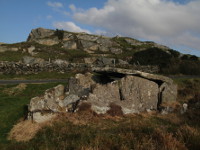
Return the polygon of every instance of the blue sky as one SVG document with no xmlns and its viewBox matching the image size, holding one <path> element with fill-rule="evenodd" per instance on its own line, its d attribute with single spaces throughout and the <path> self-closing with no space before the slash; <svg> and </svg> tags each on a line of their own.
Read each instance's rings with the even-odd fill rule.
<svg viewBox="0 0 200 150">
<path fill-rule="evenodd" d="M 127 36 L 142 40 L 150 40 L 170 47 L 184 53 L 194 54 L 200 57 L 200 45 L 199 47 L 200 39 L 200 0 L 55 0 L 0 0 L 0 42 L 11 43 L 20 42 L 26 40 L 32 28 L 33 29 L 39 27 L 54 29 L 58 28 L 76 32 L 86 32 L 94 34 L 102 34 L 108 36 L 117 36 L 115 35 Z"/>
</svg>

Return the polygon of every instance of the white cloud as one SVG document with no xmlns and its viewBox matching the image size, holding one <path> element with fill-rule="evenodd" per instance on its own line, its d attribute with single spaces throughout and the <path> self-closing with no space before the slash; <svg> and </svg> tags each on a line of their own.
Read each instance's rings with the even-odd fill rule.
<svg viewBox="0 0 200 150">
<path fill-rule="evenodd" d="M 173 43 L 173 47 L 174 46 L 182 45 L 200 50 L 200 45 L 199 47 L 200 39 L 200 8 L 200 0 L 194 0 L 184 4 L 176 3 L 170 0 L 108 0 L 104 7 L 99 9 L 97 8 L 91 8 L 87 10 L 81 11 L 74 6 L 75 5 L 71 6 L 71 10 L 74 10 L 73 17 L 76 21 L 96 27 L 101 27 L 107 32 L 119 34 L 126 36 L 129 36 L 141 39 L 149 40 L 153 40 L 160 43 L 165 44 Z"/>
<path fill-rule="evenodd" d="M 76 8 L 74 4 L 70 4 L 72 5 L 69 5 L 69 7 L 71 10 L 72 11 L 76 11 Z"/>
<path fill-rule="evenodd" d="M 62 8 L 63 6 L 63 4 L 59 2 L 49 2 L 51 1 L 47 2 L 47 5 L 53 8 Z"/>
<path fill-rule="evenodd" d="M 53 25 L 55 28 L 62 29 L 73 32 L 82 32 L 91 33 L 89 30 L 83 29 L 75 24 L 76 23 L 70 22 L 55 22 Z"/>
</svg>

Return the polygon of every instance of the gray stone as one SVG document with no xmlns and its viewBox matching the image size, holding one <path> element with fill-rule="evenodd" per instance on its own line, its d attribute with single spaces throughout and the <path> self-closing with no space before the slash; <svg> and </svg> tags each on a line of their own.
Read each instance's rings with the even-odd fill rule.
<svg viewBox="0 0 200 150">
<path fill-rule="evenodd" d="M 153 81 L 159 85 L 159 89 L 160 95 L 162 97 L 158 98 L 163 101 L 159 103 L 163 103 L 162 102 L 170 103 L 176 100 L 177 96 L 177 86 L 178 85 L 174 84 L 173 80 L 167 77 L 159 75 L 156 75 L 139 71 L 135 70 L 125 69 L 110 67 L 106 67 L 102 68 L 98 67 L 95 67 L 91 69 L 95 72 L 112 72 L 124 74 L 138 76 L 147 79 L 151 81 Z"/>
<path fill-rule="evenodd" d="M 176 101 L 177 95 L 177 85 L 169 82 L 163 82 L 160 87 L 160 90 L 162 98 L 162 103 L 170 103 L 174 101 L 175 99 Z"/>
<path fill-rule="evenodd" d="M 34 113 L 40 112 L 41 113 L 48 111 L 51 113 L 62 112 L 76 112 L 81 106 L 82 103 L 87 103 L 91 106 L 91 110 L 99 114 L 104 114 L 109 112 L 115 106 L 119 107 L 124 114 L 138 113 L 146 111 L 150 112 L 151 111 L 160 109 L 162 103 L 167 104 L 167 103 L 175 100 L 176 96 L 176 87 L 170 79 L 166 77 L 162 76 L 149 74 L 125 69 L 101 68 L 97 69 L 92 69 L 102 75 L 94 77 L 91 73 L 81 74 L 77 74 L 74 78 L 70 78 L 68 86 L 65 93 L 65 87 L 61 85 L 45 91 L 44 95 L 40 97 L 36 97 L 31 99 L 30 106 L 29 110 Z M 161 109 L 161 114 L 166 114 L 172 112 L 174 109 L 167 105 Z M 41 118 L 41 114 L 37 114 L 36 120 Z M 102 82 L 100 78 L 104 79 L 107 82 Z M 167 96 L 173 98 L 167 98 Z M 174 93 L 172 92 L 174 89 Z"/>
<path fill-rule="evenodd" d="M 118 62 L 119 65 L 128 65 L 130 64 L 126 61 L 119 59 Z"/>
<path fill-rule="evenodd" d="M 129 44 L 134 46 L 138 46 L 143 44 L 144 43 L 137 40 L 129 38 L 125 38 L 125 41 Z"/>
<path fill-rule="evenodd" d="M 66 32 L 64 32 L 64 33 L 63 41 L 66 42 L 64 41 L 74 40 L 74 38 L 73 34 Z"/>
<path fill-rule="evenodd" d="M 74 77 L 76 78 L 71 78 L 69 81 L 69 87 L 68 85 L 69 92 L 70 94 L 74 94 L 79 96 L 80 97 L 87 95 L 88 95 L 91 90 L 91 87 L 94 83 L 95 85 L 95 83 L 92 78 L 92 74 L 88 73 L 86 75 L 80 74 L 78 74 Z"/>
<path fill-rule="evenodd" d="M 99 51 L 104 52 L 109 52 L 111 50 L 106 46 L 108 45 L 105 45 L 101 44 L 98 48 Z"/>
<path fill-rule="evenodd" d="M 26 64 L 32 65 L 35 64 L 39 64 L 41 66 L 45 65 L 45 63 L 46 63 L 44 59 L 27 56 L 25 56 L 22 58 L 22 62 Z"/>
<path fill-rule="evenodd" d="M 68 66 L 69 64 L 69 62 L 61 59 L 57 59 L 53 61 L 53 64 L 57 65 L 61 67 L 62 66 Z"/>
<path fill-rule="evenodd" d="M 59 43 L 59 42 L 58 38 L 45 38 L 43 39 L 36 39 L 35 42 L 39 43 L 39 44 L 51 46 Z"/>
<path fill-rule="evenodd" d="M 99 49 L 99 45 L 94 42 L 91 41 L 81 40 L 81 44 L 84 50 L 95 51 L 97 51 Z"/>
<path fill-rule="evenodd" d="M 93 35 L 87 34 L 78 34 L 77 37 L 79 40 L 91 41 L 95 42 L 100 36 Z"/>
<path fill-rule="evenodd" d="M 98 59 L 94 57 L 87 57 L 89 58 L 84 58 L 84 63 L 88 64 L 92 64 L 96 62 L 95 61 Z"/>
<path fill-rule="evenodd" d="M 35 97 L 31 99 L 29 109 L 30 112 L 40 112 L 45 111 L 56 112 L 60 112 L 63 110 L 59 108 L 62 106 L 62 102 L 64 97 L 64 87 L 63 85 L 59 85 L 51 89 L 46 90 L 43 96 L 39 97 Z M 60 107 L 59 103 L 60 101 L 61 105 Z"/>
<path fill-rule="evenodd" d="M 109 66 L 114 65 L 115 61 L 115 59 L 113 58 L 100 57 L 102 58 L 98 58 L 95 63 L 96 64 L 100 66 L 104 66 L 108 65 Z"/>
<path fill-rule="evenodd" d="M 71 94 L 67 96 L 63 101 L 63 106 L 65 106 L 65 107 L 69 105 L 70 104 L 75 103 L 80 100 L 80 96 L 79 98 L 77 95 Z"/>
<path fill-rule="evenodd" d="M 56 114 L 52 113 L 47 113 L 35 112 L 37 113 L 33 113 L 33 114 L 30 118 L 29 116 L 30 121 L 32 119 L 37 123 L 42 123 L 50 120 L 54 118 L 55 116 L 56 118 Z"/>
<path fill-rule="evenodd" d="M 75 41 L 66 41 L 65 43 L 64 41 L 63 48 L 70 49 L 77 49 L 77 45 Z"/>
<path fill-rule="evenodd" d="M 35 55 L 34 50 L 35 50 L 35 46 L 32 46 L 27 49 L 29 54 L 33 55 L 31 56 Z"/>
<path fill-rule="evenodd" d="M 115 54 L 121 54 L 123 52 L 121 48 L 112 48 L 114 47 L 110 48 L 110 51 Z"/>
<path fill-rule="evenodd" d="M 157 109 L 158 99 L 158 95 L 159 89 L 158 91 L 158 86 L 155 82 L 145 79 L 139 77 L 131 76 L 129 74 L 129 76 L 122 78 L 120 82 L 121 98 L 122 99 L 118 104 L 121 106 L 124 113 L 125 114 L 132 112 L 138 111 L 139 112 L 145 111 L 147 109 L 155 110 Z"/>
<path fill-rule="evenodd" d="M 96 42 L 101 45 L 107 47 L 112 47 L 113 45 L 113 41 L 111 41 L 111 38 L 102 37 L 98 39 L 97 38 Z"/>
<path fill-rule="evenodd" d="M 97 84 L 93 90 L 90 94 L 87 100 L 91 105 L 91 109 L 95 112 L 99 114 L 105 114 L 108 109 L 109 111 L 109 104 L 115 102 L 120 101 L 119 89 L 117 81 L 106 85 L 103 85 Z"/>
<path fill-rule="evenodd" d="M 33 29 L 29 35 L 29 36 L 27 40 L 28 41 L 35 41 L 33 40 L 38 39 L 48 37 L 53 35 L 55 31 L 53 30 L 46 29 L 42 28 L 35 28 L 37 29 Z"/>
</svg>

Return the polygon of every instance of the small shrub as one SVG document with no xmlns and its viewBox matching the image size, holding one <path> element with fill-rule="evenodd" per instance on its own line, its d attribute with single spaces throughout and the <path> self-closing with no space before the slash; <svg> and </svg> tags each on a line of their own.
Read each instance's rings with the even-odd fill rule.
<svg viewBox="0 0 200 150">
<path fill-rule="evenodd" d="M 119 106 L 113 103 L 111 103 L 110 105 L 110 109 L 106 112 L 110 115 L 113 116 L 123 116 L 123 112 L 121 106 Z"/>
<path fill-rule="evenodd" d="M 85 111 L 90 111 L 91 109 L 91 104 L 87 103 L 83 102 L 85 103 L 82 103 L 78 108 L 79 113 L 80 112 Z"/>
<path fill-rule="evenodd" d="M 62 41 L 64 37 L 64 31 L 62 30 L 56 29 L 55 33 L 54 33 L 56 37 L 57 35 L 58 39 Z"/>
</svg>

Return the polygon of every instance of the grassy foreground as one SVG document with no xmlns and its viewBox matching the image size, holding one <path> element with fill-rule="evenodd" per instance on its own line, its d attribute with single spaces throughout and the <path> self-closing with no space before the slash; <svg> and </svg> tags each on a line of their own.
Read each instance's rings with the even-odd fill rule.
<svg viewBox="0 0 200 150">
<path fill-rule="evenodd" d="M 0 85 L 0 143 L 6 143 L 8 142 L 6 139 L 8 133 L 13 126 L 19 119 L 24 117 L 24 114 L 26 110 L 26 105 L 29 104 L 31 98 L 42 94 L 46 89 L 56 86 L 59 83 L 49 83 L 47 84 L 33 84 L 27 85 L 27 86 L 23 91 L 19 88 L 14 88 L 17 86 L 15 85 Z"/>
<path fill-rule="evenodd" d="M 23 92 L 15 92 L 10 95 L 10 93 L 6 93 L 6 89 L 10 89 L 14 86 L 0 86 L 0 144 L 0 149 L 5 150 L 63 150 L 67 149 L 71 150 L 75 149 L 90 150 L 121 150 L 131 150 L 129 149 L 139 150 L 199 150 L 200 146 L 200 110 L 196 109 L 189 109 L 188 112 L 182 115 L 179 111 L 166 115 L 155 114 L 157 113 L 125 116 L 114 116 L 108 115 L 100 116 L 88 111 L 84 111 L 84 109 L 80 112 L 76 114 L 61 114 L 52 122 L 50 122 L 43 126 L 41 128 L 34 138 L 29 141 L 19 142 L 13 140 L 11 141 L 7 140 L 8 133 L 14 124 L 21 118 L 23 118 L 23 108 L 25 104 L 29 103 L 30 98 L 41 94 L 45 89 L 58 85 L 50 83 L 52 84 L 28 85 Z M 198 95 L 200 90 L 200 79 L 180 79 L 176 80 L 179 86 L 179 92 L 178 101 L 176 105 L 178 107 L 183 103 L 195 98 L 195 95 Z M 25 130 L 34 130 L 36 124 L 28 124 L 28 126 L 21 131 L 22 136 Z"/>
</svg>

